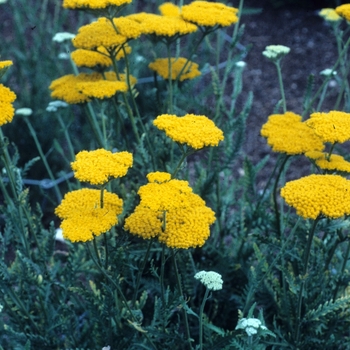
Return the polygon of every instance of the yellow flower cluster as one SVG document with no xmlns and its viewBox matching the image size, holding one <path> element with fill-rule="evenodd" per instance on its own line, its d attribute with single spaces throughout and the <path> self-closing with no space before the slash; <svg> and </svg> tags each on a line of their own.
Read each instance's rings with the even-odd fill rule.
<svg viewBox="0 0 350 350">
<path fill-rule="evenodd" d="M 126 82 L 122 81 L 114 81 L 100 80 L 96 82 L 85 82 L 77 84 L 77 89 L 86 96 L 90 98 L 95 98 L 102 99 L 109 98 L 113 96 L 118 92 L 126 92 L 128 89 Z"/>
<path fill-rule="evenodd" d="M 118 220 L 117 215 L 121 214 L 122 210 L 123 201 L 115 194 L 104 191 L 103 204 L 103 208 L 101 208 L 100 198 L 101 190 L 91 189 L 82 189 L 67 193 L 59 206 L 55 209 L 55 213 L 62 221 L 61 226 L 63 233 L 63 237 L 73 242 L 86 242 L 101 234 L 107 231 L 112 227 L 117 224 Z"/>
<path fill-rule="evenodd" d="M 281 195 L 285 200 L 287 204 L 295 208 L 297 212 L 297 214 L 305 218 L 316 219 L 320 214 L 330 218 L 339 218 L 350 213 L 350 181 L 338 175 L 311 175 L 297 180 L 288 182 L 281 190 Z"/>
<path fill-rule="evenodd" d="M 198 115 L 188 114 L 182 117 L 174 115 L 163 114 L 156 118 L 153 123 L 158 129 L 165 131 L 166 135 L 173 140 L 182 144 L 186 144 L 194 149 L 200 149 L 207 146 L 217 146 L 220 141 L 224 140 L 224 136 L 222 130 L 217 127 L 210 119 L 202 115 Z"/>
<path fill-rule="evenodd" d="M 307 125 L 312 128 L 319 137 L 325 142 L 336 143 L 334 142 L 341 143 L 350 140 L 350 113 L 339 111 L 331 111 L 327 113 L 319 112 L 311 114 L 310 118 L 306 122 Z"/>
<path fill-rule="evenodd" d="M 337 14 L 341 16 L 347 20 L 350 21 L 350 4 L 345 4 L 343 5 L 337 6 L 335 10 Z"/>
<path fill-rule="evenodd" d="M 195 32 L 197 30 L 197 26 L 191 23 L 184 21 L 182 18 L 173 16 L 163 16 L 154 14 L 144 13 L 137 13 L 126 17 L 138 22 L 142 25 L 144 34 L 150 34 L 162 37 L 170 38 L 184 35 Z"/>
<path fill-rule="evenodd" d="M 159 241 L 172 248 L 178 248 L 187 249 L 193 247 L 201 247 L 210 235 L 210 231 L 209 227 L 215 220 L 214 212 L 209 208 L 205 206 L 205 202 L 197 195 L 193 193 L 187 181 L 177 180 L 170 180 L 170 174 L 157 172 L 148 174 L 149 183 L 143 186 L 139 189 L 140 203 L 135 210 L 125 221 L 125 229 L 131 233 L 142 237 L 146 239 L 157 237 Z"/>
<path fill-rule="evenodd" d="M 106 48 L 101 47 L 94 51 L 82 49 L 77 49 L 71 53 L 71 57 L 75 64 L 79 67 L 87 67 L 91 68 L 97 66 L 105 67 L 109 67 L 112 65 L 112 61 Z M 124 57 L 124 51 L 125 50 L 126 55 L 131 53 L 131 47 L 124 43 L 124 50 L 120 46 L 114 51 L 117 52 L 114 59 L 119 60 Z"/>
<path fill-rule="evenodd" d="M 188 62 L 184 70 L 183 68 L 188 60 L 182 57 L 177 58 L 171 58 L 171 79 L 175 81 L 183 69 L 183 71 L 179 79 L 181 81 L 188 79 L 193 79 L 196 77 L 201 75 L 201 73 L 198 69 L 198 64 L 191 61 Z M 154 71 L 164 79 L 169 79 L 169 63 L 167 58 L 160 58 L 150 63 L 148 67 Z"/>
<path fill-rule="evenodd" d="M 86 8 L 91 9 L 103 9 L 109 6 L 120 6 L 131 3 L 132 0 L 64 0 L 63 2 L 63 6 L 64 8 L 73 9 L 82 9 Z"/>
<path fill-rule="evenodd" d="M 342 19 L 341 16 L 339 16 L 335 10 L 331 8 L 323 8 L 318 14 L 326 20 L 331 22 L 335 22 L 338 21 Z"/>
<path fill-rule="evenodd" d="M 324 145 L 320 137 L 317 136 L 314 131 L 310 128 L 302 121 L 302 117 L 292 112 L 287 112 L 284 114 L 276 114 L 269 116 L 268 121 L 262 126 L 261 135 L 266 138 L 268 143 L 275 152 L 285 153 L 289 155 L 295 155 L 315 150 L 320 151 L 324 150 Z"/>
<path fill-rule="evenodd" d="M 87 73 L 81 73 L 77 76 L 72 74 L 61 77 L 53 81 L 49 87 L 52 90 L 51 97 L 62 100 L 69 104 L 73 104 L 89 102 L 90 98 L 81 91 L 85 86 L 80 84 L 85 83 L 95 83 L 95 94 L 90 97 L 103 98 L 110 96 L 112 91 L 114 91 L 113 95 L 118 91 L 125 91 L 125 75 L 120 74 L 120 80 L 118 80 L 114 72 L 108 72 L 104 74 L 106 79 L 105 81 L 102 74 L 96 73 L 89 74 Z M 113 85 L 112 90 L 110 85 L 107 92 L 104 86 L 106 80 L 118 83 Z M 135 84 L 137 80 L 134 77 L 130 76 L 131 85 Z"/>
<path fill-rule="evenodd" d="M 76 156 L 76 160 L 71 163 L 75 178 L 83 182 L 88 182 L 94 185 L 99 185 L 106 184 L 110 179 L 125 176 L 128 170 L 133 165 L 133 157 L 131 153 L 127 152 L 123 152 L 113 153 L 104 149 L 99 149 L 92 151 L 81 151 Z"/>
<path fill-rule="evenodd" d="M 12 104 L 15 100 L 16 98 L 16 94 L 7 87 L 0 83 L 0 126 L 12 121 L 15 112 L 14 108 Z"/>
<path fill-rule="evenodd" d="M 14 63 L 10 60 L 6 60 L 4 61 L 0 61 L 0 70 L 4 68 L 6 68 L 12 65 Z"/>
<path fill-rule="evenodd" d="M 161 15 L 165 16 L 169 16 L 176 17 L 180 16 L 180 8 L 174 4 L 169 2 L 166 2 L 159 6 L 159 8 Z"/>
<path fill-rule="evenodd" d="M 98 20 L 90 24 L 80 27 L 77 35 L 72 40 L 73 45 L 77 48 L 91 50 L 95 50 L 99 47 L 102 46 L 108 49 L 116 48 L 131 39 L 135 39 L 141 35 L 143 31 L 142 25 L 136 21 L 126 17 L 120 17 L 113 19 L 114 27 L 112 24 L 107 18 L 101 17 Z"/>
<path fill-rule="evenodd" d="M 350 162 L 346 161 L 342 156 L 334 154 L 331 154 L 329 161 L 327 158 L 329 156 L 325 153 L 316 151 L 311 151 L 313 152 L 309 152 L 305 153 L 305 156 L 315 161 L 315 164 L 320 168 L 326 170 L 331 170 L 350 173 Z"/>
<path fill-rule="evenodd" d="M 183 19 L 187 21 L 192 22 L 200 26 L 212 27 L 216 26 L 220 26 L 225 27 L 235 23 L 238 21 L 237 12 L 238 14 L 238 9 L 231 7 L 225 5 L 221 3 L 215 3 L 204 1 L 195 1 L 190 4 L 183 6 L 181 13 Z"/>
</svg>

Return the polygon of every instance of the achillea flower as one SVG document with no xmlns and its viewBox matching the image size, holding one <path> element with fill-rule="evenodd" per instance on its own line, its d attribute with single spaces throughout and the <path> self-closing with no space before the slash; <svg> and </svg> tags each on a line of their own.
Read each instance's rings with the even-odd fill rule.
<svg viewBox="0 0 350 350">
<path fill-rule="evenodd" d="M 123 152 L 113 153 L 104 149 L 99 149 L 94 151 L 81 151 L 76 156 L 76 160 L 71 163 L 75 178 L 83 182 L 88 182 L 94 185 L 99 185 L 106 184 L 110 179 L 125 176 L 129 168 L 132 166 L 133 160 L 132 154 L 128 152 Z"/>
<path fill-rule="evenodd" d="M 310 175 L 297 180 L 287 182 L 285 186 L 281 189 L 281 195 L 285 200 L 287 204 L 295 208 L 297 212 L 297 214 L 305 218 L 316 219 L 320 214 L 330 218 L 339 218 L 350 213 L 350 181 L 339 175 Z"/>
<path fill-rule="evenodd" d="M 334 154 L 331 154 L 329 161 L 327 158 L 328 157 L 327 153 L 320 152 L 316 151 L 311 151 L 313 152 L 309 152 L 305 153 L 305 156 L 315 161 L 315 164 L 320 168 L 326 170 L 331 170 L 350 173 L 350 162 L 346 161 L 342 156 Z"/>
<path fill-rule="evenodd" d="M 195 23 L 199 26 L 211 27 L 218 26 L 224 27 L 236 23 L 238 20 L 237 14 L 239 9 L 231 7 L 221 3 L 213 3 L 205 1 L 195 1 L 190 4 L 183 6 L 181 10 L 181 15 L 184 20 Z"/>
<path fill-rule="evenodd" d="M 138 13 L 138 14 L 126 16 L 129 18 L 138 22 L 142 24 L 142 30 L 143 34 L 148 34 L 166 38 L 168 39 L 192 33 L 197 30 L 197 26 L 191 23 L 184 21 L 181 17 L 167 16 L 163 16 L 154 14 L 144 13 Z"/>
<path fill-rule="evenodd" d="M 10 60 L 6 60 L 4 61 L 0 61 L 0 70 L 4 68 L 6 68 L 12 65 L 14 63 Z"/>
<path fill-rule="evenodd" d="M 112 61 L 107 51 L 103 46 L 94 51 L 82 49 L 77 49 L 71 53 L 71 57 L 75 64 L 79 67 L 87 67 L 91 68 L 96 66 L 107 67 L 112 66 Z M 124 57 L 124 49 L 126 54 L 129 54 L 131 51 L 131 47 L 124 43 L 125 49 L 117 48 L 116 50 L 117 54 L 116 54 L 114 59 L 119 60 Z"/>
<path fill-rule="evenodd" d="M 16 98 L 16 94 L 7 87 L 0 83 L 0 126 L 12 121 L 15 112 L 14 108 L 12 104 L 15 100 Z"/>
<path fill-rule="evenodd" d="M 141 187 L 138 192 L 140 196 L 140 204 L 136 207 L 134 212 L 125 220 L 125 228 L 132 234 L 140 236 L 146 239 L 157 237 L 159 241 L 170 247 L 187 249 L 191 247 L 199 247 L 203 245 L 210 234 L 209 226 L 215 221 L 214 212 L 209 208 L 205 206 L 205 202 L 197 195 L 193 193 L 187 181 L 177 180 L 168 180 L 171 174 L 157 172 L 148 175 L 149 183 Z"/>
<path fill-rule="evenodd" d="M 96 189 L 82 189 L 67 193 L 59 206 L 55 210 L 55 214 L 62 220 L 61 227 L 64 239 L 68 239 L 72 242 L 86 242 L 101 234 L 105 232 L 118 223 L 117 215 L 122 214 L 122 209 L 123 201 L 115 194 L 104 191 L 103 202 L 103 209 L 100 200 L 101 191 Z"/>
<path fill-rule="evenodd" d="M 343 5 L 337 6 L 335 10 L 337 14 L 341 16 L 347 20 L 350 21 L 350 4 L 345 4 Z"/>
<path fill-rule="evenodd" d="M 23 107 L 23 108 L 16 109 L 15 113 L 16 115 L 20 115 L 25 117 L 29 116 L 33 114 L 33 110 L 30 108 Z"/>
<path fill-rule="evenodd" d="M 271 60 L 272 61 L 276 61 L 285 56 L 290 52 L 290 48 L 286 46 L 282 45 L 268 45 L 270 46 L 266 46 L 266 47 L 262 54 L 267 58 Z"/>
<path fill-rule="evenodd" d="M 207 146 L 217 146 L 220 141 L 224 140 L 224 136 L 222 130 L 217 127 L 210 119 L 202 115 L 198 115 L 188 114 L 182 117 L 174 115 L 163 114 L 156 118 L 153 123 L 158 129 L 165 131 L 166 135 L 173 140 L 182 144 L 186 144 L 194 149 L 200 149 Z"/>
<path fill-rule="evenodd" d="M 322 8 L 324 9 L 320 10 L 319 15 L 325 19 L 327 21 L 334 22 L 338 21 L 342 19 L 336 11 L 335 9 L 329 8 Z"/>
<path fill-rule="evenodd" d="M 109 6 L 120 6 L 131 3 L 133 1 L 131 0 L 64 0 L 63 2 L 63 6 L 64 8 L 73 9 L 103 9 Z"/>
<path fill-rule="evenodd" d="M 50 90 L 52 90 L 51 97 L 62 100 L 70 104 L 73 104 L 89 102 L 90 100 L 89 96 L 84 94 L 79 84 L 84 83 L 101 82 L 108 81 L 121 82 L 125 83 L 125 75 L 120 74 L 120 79 L 122 80 L 117 80 L 116 74 L 112 72 L 105 73 L 106 81 L 101 73 L 95 73 L 89 74 L 85 73 L 81 73 L 77 76 L 72 74 L 61 77 L 53 81 L 49 87 Z M 103 92 L 99 88 L 100 92 L 93 97 L 97 97 L 99 95 L 106 98 L 109 93 L 103 96 Z M 135 77 L 130 76 L 131 85 L 137 82 Z M 119 91 L 125 91 L 123 86 L 118 83 Z M 96 85 L 101 87 L 104 83 Z"/>
<path fill-rule="evenodd" d="M 102 17 L 90 24 L 80 27 L 76 36 L 72 41 L 73 45 L 77 48 L 91 50 L 95 50 L 101 46 L 111 49 L 122 45 L 131 39 L 134 39 L 140 36 L 142 32 L 142 26 L 137 22 L 125 17 L 119 17 L 112 20 L 117 29 L 117 33 L 112 23 L 106 18 Z"/>
<path fill-rule="evenodd" d="M 314 131 L 307 126 L 302 120 L 302 117 L 292 112 L 287 112 L 284 114 L 277 114 L 269 116 L 268 121 L 262 126 L 261 135 L 267 138 L 267 142 L 275 152 L 285 153 L 289 155 L 295 155 L 316 150 L 321 151 L 325 148 L 321 138 L 316 135 Z"/>
<path fill-rule="evenodd" d="M 168 79 L 169 75 L 169 63 L 167 57 L 162 59 L 157 59 L 153 62 L 150 63 L 148 67 L 154 71 L 164 79 Z M 181 75 L 179 79 L 181 81 L 188 79 L 193 79 L 196 77 L 201 75 L 201 73 L 198 69 L 198 64 L 191 61 L 189 61 Z M 171 79 L 176 80 L 186 63 L 188 59 L 181 57 L 177 58 L 171 58 Z"/>
<path fill-rule="evenodd" d="M 310 118 L 306 122 L 307 125 L 312 128 L 315 132 L 324 142 L 336 143 L 343 143 L 350 140 L 350 113 L 339 111 L 331 111 L 327 113 L 322 112 L 318 112 L 311 114 Z"/>
<path fill-rule="evenodd" d="M 67 32 L 57 32 L 52 39 L 54 42 L 61 43 L 65 41 L 70 41 L 77 35 Z"/>
<path fill-rule="evenodd" d="M 261 324 L 263 323 L 258 319 L 256 318 L 243 318 L 241 319 L 240 319 L 235 329 L 241 329 L 245 330 L 248 336 L 251 336 L 257 334 L 259 329 L 263 330 L 267 330 L 267 327 Z"/>
<path fill-rule="evenodd" d="M 213 271 L 204 271 L 204 270 L 195 274 L 194 278 L 200 281 L 208 289 L 213 291 L 222 289 L 223 282 L 222 277 L 220 274 Z"/>
<path fill-rule="evenodd" d="M 126 83 L 121 81 L 116 81 L 100 80 L 95 82 L 83 82 L 76 85 L 78 90 L 90 98 L 95 98 L 102 99 L 109 98 L 113 96 L 118 92 L 127 92 L 128 88 Z"/>
<path fill-rule="evenodd" d="M 170 2 L 166 2 L 159 6 L 159 8 L 161 15 L 165 16 L 169 16 L 176 17 L 180 16 L 180 8 L 174 4 Z"/>
</svg>

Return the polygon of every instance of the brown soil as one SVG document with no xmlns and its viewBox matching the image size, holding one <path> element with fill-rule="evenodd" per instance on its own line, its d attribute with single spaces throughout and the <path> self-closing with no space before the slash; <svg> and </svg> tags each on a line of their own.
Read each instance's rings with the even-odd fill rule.
<svg viewBox="0 0 350 350">
<path fill-rule="evenodd" d="M 273 114 L 274 108 L 281 97 L 275 65 L 262 56 L 262 52 L 267 45 L 281 44 L 290 47 L 291 51 L 284 59 L 282 65 L 282 71 L 287 102 L 287 109 L 296 113 L 302 113 L 302 103 L 307 84 L 307 79 L 310 74 L 315 75 L 315 90 L 321 85 L 322 81 L 319 72 L 326 68 L 331 68 L 337 59 L 337 51 L 335 39 L 332 30 L 318 14 L 319 10 L 302 8 L 289 8 L 273 9 L 268 3 L 255 0 L 245 0 L 245 8 L 263 8 L 260 14 L 243 16 L 242 21 L 245 25 L 245 31 L 241 42 L 246 46 L 252 43 L 252 47 L 245 60 L 247 65 L 244 75 L 244 92 L 253 91 L 254 99 L 253 106 L 248 121 L 245 148 L 249 158 L 255 163 L 259 162 L 262 158 L 271 153 L 271 149 L 267 144 L 265 139 L 260 136 L 260 128 L 269 115 Z M 332 81 L 333 86 L 329 93 L 323 106 L 323 111 L 332 110 L 338 89 L 336 82 Z M 298 157 L 295 162 L 301 162 L 292 167 L 295 172 L 292 177 L 298 177 L 306 172 L 303 159 Z M 275 157 L 268 162 L 272 166 L 274 165 Z"/>
</svg>

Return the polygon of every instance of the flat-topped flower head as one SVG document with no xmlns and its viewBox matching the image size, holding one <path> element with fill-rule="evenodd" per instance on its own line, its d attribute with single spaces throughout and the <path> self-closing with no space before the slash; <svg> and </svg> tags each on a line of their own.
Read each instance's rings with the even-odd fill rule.
<svg viewBox="0 0 350 350">
<path fill-rule="evenodd" d="M 197 24 L 198 26 L 211 27 L 217 26 L 224 27 L 232 25 L 238 21 L 238 9 L 221 3 L 215 3 L 204 1 L 195 1 L 188 5 L 184 5 L 181 10 L 181 15 L 184 20 Z"/>
<path fill-rule="evenodd" d="M 105 47 L 99 47 L 96 51 L 81 49 L 76 50 L 71 53 L 71 57 L 75 64 L 79 67 L 87 67 L 92 68 L 97 66 L 104 67 L 108 67 L 112 66 L 112 60 L 108 52 Z M 118 52 L 114 56 L 116 60 L 119 60 L 125 56 L 125 53 L 128 54 L 131 52 L 131 47 L 124 43 L 124 50 L 120 47 L 116 48 L 115 52 Z"/>
<path fill-rule="evenodd" d="M 339 111 L 331 111 L 327 113 L 323 112 L 318 112 L 311 114 L 310 118 L 306 122 L 307 125 L 314 130 L 317 135 L 325 142 L 336 143 L 343 143 L 350 140 L 350 113 Z"/>
<path fill-rule="evenodd" d="M 96 93 L 92 94 L 91 97 L 101 98 L 105 98 L 114 94 L 119 91 L 125 91 L 125 75 L 120 74 L 120 80 L 117 79 L 115 72 L 107 72 L 103 75 L 99 73 L 87 74 L 89 73 L 80 73 L 77 75 L 70 74 L 59 78 L 53 81 L 49 87 L 51 91 L 51 97 L 64 101 L 67 103 L 72 104 L 85 103 L 91 101 L 91 98 L 87 95 L 83 93 L 83 88 L 81 83 L 99 83 L 92 89 L 95 89 Z M 110 85 L 106 91 L 101 90 L 101 87 L 105 85 L 105 81 L 117 82 L 117 84 Z M 135 84 L 137 80 L 134 77 L 130 76 L 131 85 Z"/>
<path fill-rule="evenodd" d="M 329 158 L 327 153 L 320 152 L 316 151 L 311 151 L 313 152 L 309 152 L 305 153 L 305 156 L 315 161 L 315 164 L 320 168 L 324 170 L 336 171 L 350 173 L 350 162 L 346 161 L 341 155 L 332 154 Z"/>
<path fill-rule="evenodd" d="M 186 144 L 194 149 L 200 149 L 209 146 L 218 146 L 220 141 L 224 140 L 224 136 L 222 130 L 217 127 L 210 119 L 205 116 L 201 115 L 188 114 L 182 117 L 179 117 L 175 115 L 163 114 L 156 118 L 153 123 L 157 128 L 164 131 L 168 137 L 181 144 Z"/>
<path fill-rule="evenodd" d="M 275 62 L 277 61 L 288 54 L 290 52 L 290 48 L 286 46 L 282 45 L 268 45 L 270 46 L 266 46 L 266 47 L 262 54 L 267 58 L 272 61 Z"/>
<path fill-rule="evenodd" d="M 194 278 L 200 281 L 204 286 L 210 290 L 214 291 L 223 289 L 222 288 L 223 282 L 222 277 L 220 274 L 213 271 L 204 271 L 204 270 L 195 274 Z"/>
<path fill-rule="evenodd" d="M 13 63 L 11 60 L 3 60 L 5 61 L 0 61 L 0 70 L 4 68 L 6 68 L 14 64 Z"/>
<path fill-rule="evenodd" d="M 295 208 L 297 212 L 297 214 L 305 218 L 315 219 L 319 216 L 322 215 L 326 217 L 335 219 L 350 214 L 350 181 L 339 175 L 317 175 L 313 174 L 293 181 L 287 182 L 285 186 L 281 189 L 281 195 L 285 200 L 287 204 Z"/>
<path fill-rule="evenodd" d="M 193 79 L 201 75 L 201 73 L 198 69 L 198 64 L 188 60 L 182 57 L 176 58 L 171 58 L 171 79 L 176 80 L 182 71 L 179 81 L 183 81 L 187 79 Z M 167 58 L 159 58 L 149 64 L 149 68 L 156 72 L 160 76 L 165 79 L 169 79 L 169 63 Z"/>
<path fill-rule="evenodd" d="M 290 155 L 302 154 L 306 152 L 315 150 L 320 151 L 324 150 L 324 145 L 322 139 L 316 135 L 314 131 L 311 129 L 302 121 L 302 117 L 292 112 L 287 112 L 284 114 L 276 114 L 269 116 L 268 121 L 262 126 L 261 135 L 267 139 L 268 144 L 272 147 L 273 151 Z"/>
<path fill-rule="evenodd" d="M 257 334 L 259 329 L 263 330 L 267 330 L 267 327 L 261 324 L 263 323 L 258 319 L 256 318 L 243 318 L 241 319 L 240 319 L 235 329 L 241 329 L 245 330 L 248 336 L 251 336 Z"/>
<path fill-rule="evenodd" d="M 125 228 L 132 234 L 148 239 L 155 237 L 162 243 L 169 247 L 187 249 L 193 247 L 202 247 L 210 234 L 210 226 L 215 220 L 214 212 L 210 208 L 206 207 L 205 203 L 198 195 L 194 194 L 187 181 L 170 179 L 170 174 L 166 173 L 157 172 L 148 174 L 149 183 L 141 187 L 138 192 L 140 196 L 140 204 L 136 207 L 134 211 L 125 221 Z"/>
<path fill-rule="evenodd" d="M 0 126 L 1 126 L 12 121 L 13 117 L 15 113 L 15 110 L 12 104 L 15 100 L 16 98 L 16 94 L 11 90 L 7 87 L 2 84 L 0 84 Z"/>
<path fill-rule="evenodd" d="M 88 182 L 93 185 L 102 185 L 107 183 L 111 179 L 125 176 L 128 170 L 133 165 L 133 158 L 131 153 L 127 152 L 123 152 L 113 153 L 104 149 L 99 149 L 94 151 L 81 151 L 76 156 L 76 160 L 71 163 L 72 169 L 74 171 L 74 175 L 79 181 Z"/>
<path fill-rule="evenodd" d="M 180 8 L 174 4 L 170 2 L 166 2 L 159 6 L 159 8 L 161 15 L 166 16 L 180 17 Z"/>
<path fill-rule="evenodd" d="M 169 39 L 173 40 L 174 38 L 195 32 L 197 30 L 197 26 L 182 19 L 183 18 L 172 16 L 163 16 L 154 14 L 144 13 L 137 13 L 139 14 L 130 15 L 127 17 L 136 21 L 142 24 L 142 30 L 143 34 L 153 35 L 162 38 Z"/>
<path fill-rule="evenodd" d="M 102 17 L 90 24 L 80 27 L 76 36 L 72 41 L 73 45 L 77 48 L 91 50 L 95 50 L 102 46 L 108 49 L 112 49 L 124 44 L 129 40 L 137 38 L 142 34 L 142 27 L 140 23 L 125 17 L 120 17 L 113 19 L 114 27 L 112 24 L 107 18 Z"/>
<path fill-rule="evenodd" d="M 344 18 L 348 21 L 350 21 L 350 4 L 345 4 L 338 6 L 335 10 L 337 14 Z"/>
<path fill-rule="evenodd" d="M 336 22 L 341 20 L 342 18 L 336 11 L 335 9 L 329 8 L 324 8 L 320 10 L 319 15 L 325 19 L 327 21 L 332 22 Z"/>
<path fill-rule="evenodd" d="M 63 2 L 63 6 L 64 8 L 73 9 L 102 9 L 106 8 L 110 6 L 122 6 L 128 4 L 132 2 L 132 0 L 64 0 Z"/>
<path fill-rule="evenodd" d="M 118 92 L 126 92 L 128 89 L 126 82 L 118 81 L 99 80 L 94 82 L 83 82 L 77 84 L 77 89 L 85 95 L 91 98 L 104 99 L 109 98 L 113 96 Z"/>
<path fill-rule="evenodd" d="M 94 239 L 92 238 L 106 232 L 119 222 L 117 216 L 122 213 L 122 209 L 123 201 L 115 194 L 104 191 L 103 202 L 103 208 L 101 208 L 101 191 L 96 189 L 82 189 L 67 193 L 59 206 L 55 210 L 55 214 L 62 220 L 61 227 L 64 239 L 68 239 L 72 242 L 84 242 Z"/>
</svg>

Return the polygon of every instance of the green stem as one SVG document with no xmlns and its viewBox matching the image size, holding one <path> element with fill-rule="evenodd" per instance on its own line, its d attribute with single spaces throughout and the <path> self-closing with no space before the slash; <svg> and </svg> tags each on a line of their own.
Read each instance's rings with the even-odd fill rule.
<svg viewBox="0 0 350 350">
<path fill-rule="evenodd" d="M 180 276 L 177 265 L 176 257 L 173 249 L 172 252 L 172 259 L 175 272 L 176 281 L 177 283 L 178 291 L 181 297 L 181 301 L 184 303 L 186 302 L 184 297 L 183 294 Z M 190 333 L 189 324 L 188 320 L 187 313 L 184 307 L 182 307 L 182 309 L 184 317 L 186 333 L 186 337 L 187 337 L 186 341 L 188 349 L 192 349 Z"/>
<path fill-rule="evenodd" d="M 199 346 L 200 350 L 204 349 L 203 348 L 203 316 L 205 304 L 208 298 L 208 296 L 210 291 L 207 287 L 200 307 L 199 320 Z"/>
<path fill-rule="evenodd" d="M 301 327 L 301 320 L 302 306 L 303 296 L 305 284 L 306 274 L 308 267 L 309 257 L 310 259 L 311 248 L 316 227 L 318 222 L 321 218 L 321 216 L 318 216 L 314 221 L 310 231 L 306 247 L 304 252 L 303 259 L 303 268 L 301 285 L 300 287 L 298 301 L 297 313 L 296 332 L 296 344 L 298 344 L 300 339 Z"/>
<path fill-rule="evenodd" d="M 286 105 L 286 101 L 284 88 L 282 74 L 280 62 L 280 60 L 277 60 L 275 63 L 277 70 L 278 78 L 281 94 L 283 110 L 283 113 L 286 113 L 287 110 Z"/>
<path fill-rule="evenodd" d="M 73 144 L 72 144 L 69 132 L 67 130 L 67 126 L 63 121 L 61 116 L 60 113 L 56 113 L 59 123 L 62 128 L 62 129 L 64 132 L 65 138 L 68 146 L 69 154 L 70 152 L 71 161 L 74 161 L 75 159 L 75 154 Z"/>
<path fill-rule="evenodd" d="M 142 263 L 141 267 L 138 271 L 137 280 L 136 279 L 136 284 L 132 300 L 132 304 L 134 308 L 136 301 L 139 288 L 141 280 L 141 278 L 147 262 L 149 258 L 150 253 L 152 244 L 153 243 L 153 239 L 151 239 L 148 244 L 147 250 Z"/>
<path fill-rule="evenodd" d="M 350 242 L 349 240 L 347 246 L 346 251 L 344 257 L 343 262 L 340 273 L 340 278 L 337 283 L 336 288 L 333 295 L 333 300 L 335 300 L 337 296 L 340 284 L 341 278 L 343 275 L 348 262 L 349 257 L 350 253 Z"/>
<path fill-rule="evenodd" d="M 182 155 L 178 163 L 178 164 L 173 172 L 171 176 L 171 178 L 175 178 L 175 177 L 181 168 L 182 165 L 187 156 L 194 154 L 192 153 L 195 153 L 195 150 L 187 150 L 186 152 L 181 144 L 178 145 L 180 146 L 182 153 Z"/>
<path fill-rule="evenodd" d="M 97 121 L 96 115 L 91 105 L 91 103 L 86 103 L 85 106 L 86 114 L 90 125 L 93 131 L 96 138 L 97 144 L 98 142 L 99 147 L 104 148 L 105 148 L 105 143 L 103 139 L 102 133 L 100 129 L 99 125 Z"/>
</svg>

